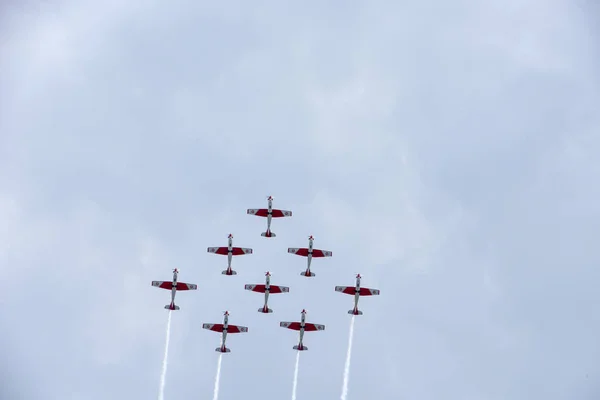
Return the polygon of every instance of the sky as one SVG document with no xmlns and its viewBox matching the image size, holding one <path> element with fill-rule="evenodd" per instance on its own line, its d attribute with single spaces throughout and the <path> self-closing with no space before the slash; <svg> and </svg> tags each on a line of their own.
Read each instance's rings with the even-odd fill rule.
<svg viewBox="0 0 600 400">
<path fill-rule="evenodd" d="M 334 292 L 335 285 L 354 285 L 354 275 L 361 272 L 363 286 L 382 290 L 380 297 L 361 298 L 355 329 L 348 399 L 464 400 L 597 399 L 600 394 L 599 248 L 595 240 L 600 224 L 600 137 L 597 8 L 592 2 L 548 0 L 489 2 L 473 1 L 379 1 L 231 2 L 134 0 L 30 2 L 4 2 L 0 8 L 0 286 L 0 399 L 156 399 L 164 347 L 169 292 L 151 287 L 151 280 L 171 280 L 173 267 L 180 269 L 179 281 L 198 284 L 198 291 L 178 292 L 172 323 L 165 400 L 212 397 L 220 335 L 201 328 L 203 323 L 219 323 L 228 309 L 231 323 L 249 327 L 249 333 L 229 336 L 222 367 L 220 399 L 291 397 L 297 332 L 280 328 L 279 321 L 297 321 L 305 307 L 308 321 L 326 325 L 326 331 L 307 333 L 299 368 L 298 399 L 340 398 L 353 297 Z M 246 214 L 246 209 L 265 207 L 267 195 L 275 196 L 274 207 L 293 211 L 293 217 L 272 222 L 277 238 L 261 238 L 267 221 Z M 272 283 L 290 287 L 290 293 L 270 297 L 271 315 L 257 313 L 264 297 L 242 289 L 245 283 L 263 283 L 266 270 L 272 272 Z M 253 248 L 255 253 L 233 259 L 237 277 L 222 276 L 227 258 L 207 253 L 206 247 L 226 245 L 228 233 L 234 234 L 234 245 Z M 287 247 L 305 247 L 312 233 L 316 248 L 333 251 L 333 257 L 313 261 L 314 279 L 299 276 L 307 260 L 287 253 Z"/>
</svg>

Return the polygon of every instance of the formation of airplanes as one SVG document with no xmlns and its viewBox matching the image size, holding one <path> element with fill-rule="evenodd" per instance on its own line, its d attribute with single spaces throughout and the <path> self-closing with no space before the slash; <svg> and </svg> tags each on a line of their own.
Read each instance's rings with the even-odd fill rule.
<svg viewBox="0 0 600 400">
<path fill-rule="evenodd" d="M 257 311 L 265 314 L 274 313 L 268 304 L 269 294 L 290 293 L 290 287 L 271 284 L 271 272 L 265 272 L 265 284 L 245 284 L 244 289 L 250 291 L 264 294 L 264 305 Z M 221 353 L 228 353 L 232 351 L 226 347 L 227 334 L 234 333 L 247 333 L 249 327 L 229 324 L 229 312 L 225 310 L 223 323 L 204 323 L 202 328 L 222 334 L 221 345 L 214 350 Z M 292 322 L 284 321 L 280 322 L 280 327 L 299 331 L 299 344 L 292 347 L 295 351 L 305 351 L 309 348 L 303 344 L 304 332 L 324 331 L 326 325 L 306 322 L 306 310 L 302 309 L 300 322 Z M 179 306 L 175 304 L 176 291 L 197 290 L 197 285 L 178 281 L 178 269 L 174 268 L 172 281 L 152 281 L 152 286 L 164 289 L 171 290 L 171 302 L 163 308 L 171 311 L 180 310 Z M 277 235 L 271 231 L 272 218 L 291 217 L 292 211 L 277 209 L 273 209 L 273 196 L 268 196 L 267 200 L 268 204 L 267 208 L 255 209 L 248 209 L 247 214 L 267 218 L 267 230 L 261 233 L 262 237 L 271 238 Z M 358 303 L 360 296 L 367 296 L 380 295 L 380 290 L 361 287 L 361 275 L 357 273 L 355 286 L 335 286 L 335 291 L 354 296 L 354 307 L 347 313 L 354 316 L 363 315 L 362 311 L 358 309 Z M 311 234 L 308 239 L 308 248 L 288 248 L 288 253 L 307 257 L 307 265 L 306 270 L 301 272 L 300 276 L 313 277 L 316 275 L 311 271 L 311 263 L 313 258 L 333 257 L 331 251 L 314 248 L 314 238 Z M 228 259 L 228 267 L 222 271 L 222 275 L 238 275 L 231 265 L 233 256 L 253 254 L 253 248 L 233 247 L 233 234 L 228 234 L 228 246 L 207 248 L 208 253 L 226 255 Z"/>
</svg>

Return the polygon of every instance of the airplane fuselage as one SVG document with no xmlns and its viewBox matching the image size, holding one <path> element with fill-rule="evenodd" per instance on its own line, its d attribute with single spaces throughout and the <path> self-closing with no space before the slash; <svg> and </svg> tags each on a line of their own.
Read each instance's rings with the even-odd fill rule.
<svg viewBox="0 0 600 400">
<path fill-rule="evenodd" d="M 172 290 L 172 298 L 171 305 L 174 305 L 174 301 L 177 289 L 177 273 L 175 272 L 173 277 Z"/>
<path fill-rule="evenodd" d="M 228 319 L 227 314 L 224 319 L 223 329 L 222 334 L 222 343 L 221 347 L 223 351 L 225 351 L 226 347 L 225 345 L 228 328 Z"/>
<path fill-rule="evenodd" d="M 308 262 L 307 268 L 307 272 L 310 272 L 310 267 L 312 259 L 313 247 L 313 241 L 311 240 L 310 239 L 309 244 L 307 258 L 307 264 Z"/>
<path fill-rule="evenodd" d="M 307 252 L 307 266 L 306 275 L 309 276 L 310 276 L 310 268 L 312 259 L 313 249 L 313 240 L 311 239 L 309 239 L 309 244 Z"/>
<path fill-rule="evenodd" d="M 270 232 L 270 227 L 272 219 L 272 199 L 268 199 L 267 219 L 267 232 Z"/>
<path fill-rule="evenodd" d="M 227 269 L 230 273 L 231 271 L 232 253 L 233 252 L 232 239 L 233 238 L 229 238 L 228 245 L 228 255 L 227 253 L 228 259 L 228 267 Z"/>
<path fill-rule="evenodd" d="M 268 308 L 268 301 L 270 290 L 270 277 L 268 276 L 266 277 L 265 292 L 265 302 L 264 307 L 266 311 Z"/>
<path fill-rule="evenodd" d="M 301 316 L 300 326 L 299 335 L 299 344 L 298 346 L 301 350 L 303 347 L 303 339 L 305 328 L 305 315 L 304 312 Z"/>
<path fill-rule="evenodd" d="M 358 284 L 355 290 L 355 304 L 354 311 L 356 311 L 358 310 L 357 305 L 358 307 L 358 303 L 360 296 L 360 287 Z"/>
<path fill-rule="evenodd" d="M 354 311 L 356 312 L 358 309 L 358 307 L 357 307 L 360 296 L 360 278 L 357 278 L 355 292 L 355 304 Z"/>
</svg>

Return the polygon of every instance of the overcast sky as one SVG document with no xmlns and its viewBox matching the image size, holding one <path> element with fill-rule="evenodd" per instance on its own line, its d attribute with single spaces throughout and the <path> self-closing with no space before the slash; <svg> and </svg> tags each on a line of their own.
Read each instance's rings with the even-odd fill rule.
<svg viewBox="0 0 600 400">
<path fill-rule="evenodd" d="M 296 321 L 305 307 L 308 321 L 327 325 L 324 332 L 307 333 L 300 362 L 298 399 L 328 400 L 340 397 L 353 297 L 334 292 L 334 285 L 353 285 L 355 272 L 363 274 L 363 286 L 382 290 L 380 297 L 362 298 L 356 326 L 348 399 L 475 400 L 591 400 L 600 397 L 600 316 L 599 312 L 600 138 L 597 9 L 581 1 L 413 1 L 308 1 L 291 3 L 271 1 L 162 1 L 138 0 L 31 2 L 0 5 L 0 339 L 0 399 L 149 399 L 157 397 L 170 292 L 150 287 L 151 280 L 169 280 L 177 266 L 181 281 L 198 284 L 197 292 L 178 292 L 173 317 L 165 400 L 211 398 L 220 335 L 201 329 L 202 323 L 220 323 L 223 310 L 230 310 L 230 323 L 248 326 L 250 332 L 227 337 L 232 352 L 224 356 L 219 399 L 290 398 L 297 332 L 280 328 L 279 321 Z M 277 238 L 262 238 L 266 220 L 245 214 L 247 208 L 265 207 L 267 195 L 275 196 L 275 207 L 294 211 L 293 217 L 272 222 Z M 273 283 L 291 287 L 290 293 L 270 297 L 271 315 L 257 313 L 264 297 L 242 289 L 246 283 L 262 283 L 268 269 Z M 286 247 L 305 247 L 311 233 L 317 248 L 333 251 L 333 258 L 313 261 L 314 279 L 300 277 L 307 259 L 286 253 Z M 235 277 L 222 276 L 227 258 L 207 253 L 206 247 L 226 245 L 229 232 L 234 234 L 234 245 L 254 248 L 254 254 L 234 258 Z"/>
</svg>

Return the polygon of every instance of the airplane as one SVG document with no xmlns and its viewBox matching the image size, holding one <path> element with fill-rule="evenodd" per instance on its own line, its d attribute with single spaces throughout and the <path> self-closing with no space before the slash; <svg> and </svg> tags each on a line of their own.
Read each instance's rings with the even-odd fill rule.
<svg viewBox="0 0 600 400">
<path fill-rule="evenodd" d="M 244 289 L 256 292 L 265 293 L 265 303 L 263 307 L 258 309 L 258 312 L 267 313 L 271 313 L 274 311 L 268 307 L 268 300 L 269 294 L 288 293 L 289 291 L 289 287 L 273 285 L 270 284 L 270 272 L 266 272 L 266 284 L 246 284 Z"/>
<path fill-rule="evenodd" d="M 357 309 L 357 307 L 360 296 L 364 296 L 379 295 L 381 290 L 360 287 L 361 274 L 356 274 L 356 286 L 336 286 L 335 291 L 355 296 L 355 305 L 353 309 L 348 311 L 348 314 L 359 315 L 363 315 L 363 312 Z"/>
<path fill-rule="evenodd" d="M 309 348 L 303 344 L 303 336 L 305 332 L 317 331 L 321 331 L 325 330 L 325 325 L 309 323 L 305 323 L 306 310 L 305 312 L 304 308 L 301 313 L 301 322 L 280 322 L 280 327 L 286 328 L 299 331 L 299 344 L 293 347 L 294 350 L 303 351 Z"/>
<path fill-rule="evenodd" d="M 165 289 L 173 291 L 171 295 L 172 299 L 170 304 L 165 306 L 164 308 L 170 310 L 178 310 L 181 308 L 174 304 L 174 299 L 177 291 L 186 290 L 197 290 L 197 284 L 190 284 L 177 281 L 177 276 L 179 272 L 176 267 L 173 271 L 173 281 L 152 281 L 152 286 Z"/>
<path fill-rule="evenodd" d="M 310 269 L 312 258 L 328 257 L 332 257 L 332 252 L 326 250 L 314 249 L 313 246 L 314 237 L 311 235 L 309 238 L 309 243 L 308 248 L 288 248 L 288 253 L 295 254 L 301 256 L 307 257 L 308 263 L 306 271 L 301 272 L 300 275 L 308 277 L 314 277 L 315 275 Z"/>
<path fill-rule="evenodd" d="M 223 324 L 209 324 L 205 323 L 202 327 L 209 330 L 222 333 L 222 342 L 221 346 L 216 348 L 215 351 L 223 353 L 229 353 L 231 350 L 225 346 L 226 338 L 228 333 L 232 334 L 235 333 L 244 333 L 248 332 L 248 328 L 244 326 L 229 325 L 228 320 L 229 315 L 228 311 L 224 311 L 224 320 Z"/>
<path fill-rule="evenodd" d="M 248 254 L 252 254 L 253 250 L 250 248 L 233 247 L 232 243 L 233 235 L 229 233 L 228 238 L 228 247 L 208 247 L 207 250 L 210 253 L 222 255 L 227 255 L 228 259 L 228 266 L 226 270 L 222 271 L 222 274 L 227 275 L 237 275 L 237 272 L 231 269 L 232 256 L 235 256 Z"/>
<path fill-rule="evenodd" d="M 248 209 L 246 214 L 253 215 L 267 218 L 267 228 L 266 232 L 261 233 L 261 237 L 276 237 L 276 234 L 270 230 L 271 222 L 272 218 L 291 217 L 292 215 L 292 211 L 282 210 L 272 208 L 273 197 L 268 195 L 268 209 Z"/>
</svg>

